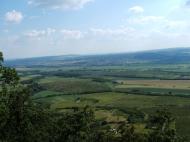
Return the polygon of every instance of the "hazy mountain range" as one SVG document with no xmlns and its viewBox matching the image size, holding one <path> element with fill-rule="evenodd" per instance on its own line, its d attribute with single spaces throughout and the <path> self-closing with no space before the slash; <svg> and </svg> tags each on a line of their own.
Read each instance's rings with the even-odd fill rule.
<svg viewBox="0 0 190 142">
<path fill-rule="evenodd" d="M 21 67 L 23 66 L 27 67 L 42 66 L 90 66 L 122 66 L 135 63 L 138 64 L 168 64 L 175 64 L 190 63 L 190 48 L 171 48 L 169 49 L 153 50 L 149 51 L 145 51 L 130 53 L 111 54 L 97 55 L 87 55 L 79 56 L 81 55 L 53 56 L 46 57 L 30 58 L 25 59 L 9 60 L 5 61 L 5 64 L 9 66 L 17 67 Z"/>
</svg>

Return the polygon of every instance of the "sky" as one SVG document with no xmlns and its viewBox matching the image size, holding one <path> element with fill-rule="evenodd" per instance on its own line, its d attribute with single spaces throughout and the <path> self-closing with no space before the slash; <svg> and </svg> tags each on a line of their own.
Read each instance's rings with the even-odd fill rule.
<svg viewBox="0 0 190 142">
<path fill-rule="evenodd" d="M 85 54 L 97 54 L 118 53 L 169 48 L 184 47 L 190 47 L 190 0 L 1 0 L 0 5 L 0 51 L 3 52 L 6 59 L 10 59 L 45 56 L 60 55 L 72 55 L 77 54 L 81 55 Z"/>
</svg>

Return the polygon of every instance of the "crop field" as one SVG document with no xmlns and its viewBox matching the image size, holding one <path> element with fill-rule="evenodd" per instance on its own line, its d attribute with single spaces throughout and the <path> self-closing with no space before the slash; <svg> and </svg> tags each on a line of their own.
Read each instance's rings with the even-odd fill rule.
<svg viewBox="0 0 190 142">
<path fill-rule="evenodd" d="M 142 80 L 118 80 L 118 84 L 115 86 L 115 90 L 120 92 L 124 92 L 137 94 L 148 95 L 158 95 L 167 96 L 169 95 L 185 97 L 189 97 L 190 91 L 190 81 L 188 80 L 144 80 L 140 79 Z"/>
<path fill-rule="evenodd" d="M 163 88 L 172 89 L 190 89 L 190 80 L 125 80 L 123 80 L 118 81 L 121 85 L 116 86 L 119 88 L 137 88 L 141 87 L 148 88 L 156 88 L 165 89 Z"/>
<path fill-rule="evenodd" d="M 36 94 L 35 97 L 36 100 L 45 101 L 52 103 L 52 108 L 57 108 L 74 107 L 86 105 L 97 106 L 105 106 L 121 108 L 136 108 L 143 109 L 156 107 L 165 106 L 174 106 L 181 107 L 190 105 L 190 99 L 188 99 L 181 97 L 165 96 L 167 97 L 159 96 L 153 96 L 137 95 L 121 93 L 116 93 L 110 92 L 104 93 L 100 93 L 84 95 L 74 95 L 76 96 L 70 95 L 63 95 L 54 93 L 55 96 L 47 96 L 46 92 L 43 92 Z"/>
<path fill-rule="evenodd" d="M 144 131 L 145 129 L 144 121 L 146 121 L 147 116 L 161 108 L 167 108 L 172 112 L 176 119 L 176 127 L 180 134 L 190 137 L 190 80 L 186 79 L 175 79 L 188 74 L 187 73 L 188 67 L 184 66 L 184 70 L 180 72 L 177 71 L 178 66 L 176 66 L 176 71 L 168 75 L 170 70 L 170 66 L 168 65 L 159 70 L 150 68 L 146 69 L 144 66 L 140 67 L 131 67 L 132 70 L 129 70 L 124 67 L 111 67 L 75 68 L 59 68 L 59 70 L 53 69 L 52 68 L 42 69 L 38 68 L 30 70 L 28 69 L 20 71 L 22 75 L 21 79 L 25 81 L 28 80 L 33 80 L 39 84 L 42 89 L 35 93 L 32 97 L 34 101 L 49 105 L 51 109 L 61 111 L 67 111 L 74 108 L 79 107 L 91 106 L 95 111 L 95 115 L 97 119 L 103 119 L 109 122 L 118 122 L 126 120 L 129 120 L 133 122 L 138 131 Z M 171 67 L 175 68 L 175 66 Z"/>
<path fill-rule="evenodd" d="M 52 91 L 61 92 L 67 94 L 73 94 L 90 93 L 102 92 L 106 92 L 110 91 L 110 88 L 108 83 L 101 83 L 93 81 L 90 79 L 82 79 L 72 78 L 48 77 L 50 78 L 45 78 L 39 81 L 39 82 L 44 88 L 49 90 Z"/>
</svg>

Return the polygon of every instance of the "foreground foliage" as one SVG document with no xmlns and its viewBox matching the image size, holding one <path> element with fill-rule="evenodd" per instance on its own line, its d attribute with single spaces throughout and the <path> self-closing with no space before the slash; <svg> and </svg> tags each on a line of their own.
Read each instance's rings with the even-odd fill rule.
<svg viewBox="0 0 190 142">
<path fill-rule="evenodd" d="M 150 116 L 146 123 L 147 127 L 147 132 L 137 132 L 134 127 L 132 123 L 128 123 L 131 121 L 124 121 L 118 124 L 117 129 L 112 129 L 111 125 L 107 122 L 103 120 L 96 120 L 94 115 L 94 111 L 90 107 L 78 108 L 74 108 L 70 111 L 66 112 L 52 111 L 48 107 L 41 104 L 34 103 L 30 98 L 31 93 L 35 91 L 30 89 L 30 85 L 24 85 L 20 83 L 19 78 L 15 69 L 10 68 L 2 66 L 3 60 L 2 52 L 0 54 L 0 122 L 0 141 L 5 142 L 185 142 L 185 139 L 177 135 L 175 128 L 175 120 L 170 113 L 165 110 L 157 111 L 154 115 Z"/>
</svg>

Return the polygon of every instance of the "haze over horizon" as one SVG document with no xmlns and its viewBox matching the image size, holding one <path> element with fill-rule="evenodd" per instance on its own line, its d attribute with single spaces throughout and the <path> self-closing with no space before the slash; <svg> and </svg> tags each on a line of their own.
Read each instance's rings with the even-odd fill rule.
<svg viewBox="0 0 190 142">
<path fill-rule="evenodd" d="M 175 47 L 190 47 L 190 0 L 157 0 L 153 1 L 149 0 L 135 0 L 131 1 L 123 0 L 113 1 L 115 0 L 45 0 L 22 0 L 16 1 L 6 0 L 2 0 L 0 8 L 0 51 L 2 51 L 7 59 L 22 58 L 45 56 L 79 54 L 97 54 L 116 53 L 160 49 Z"/>
</svg>

